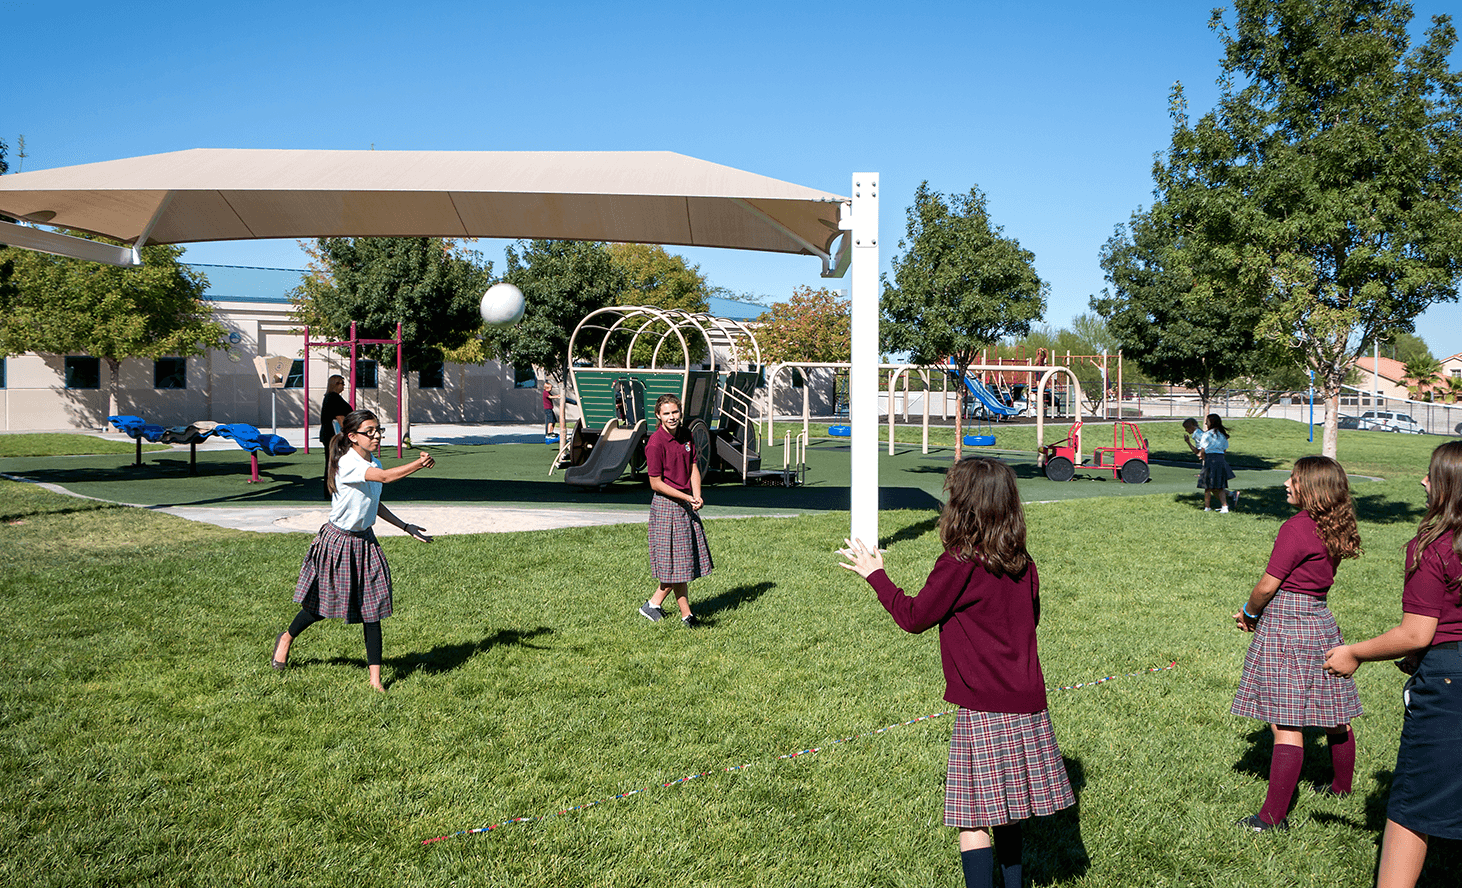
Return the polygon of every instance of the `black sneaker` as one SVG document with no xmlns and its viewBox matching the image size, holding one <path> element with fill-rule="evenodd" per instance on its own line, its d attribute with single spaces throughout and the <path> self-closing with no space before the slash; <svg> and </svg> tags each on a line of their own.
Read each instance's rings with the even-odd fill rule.
<svg viewBox="0 0 1462 888">
<path fill-rule="evenodd" d="M 1271 830 L 1278 830 L 1283 831 L 1289 828 L 1287 818 L 1272 824 L 1262 820 L 1259 815 L 1255 814 L 1235 822 L 1235 826 L 1240 826 L 1255 832 L 1263 832 Z"/>
<path fill-rule="evenodd" d="M 1319 795 L 1332 798 L 1345 798 L 1352 794 L 1350 791 L 1342 792 L 1335 790 L 1331 784 L 1319 784 L 1314 787 L 1314 791 Z"/>
<path fill-rule="evenodd" d="M 696 628 L 702 625 L 702 624 L 694 614 L 682 617 L 681 621 L 684 628 Z"/>
<path fill-rule="evenodd" d="M 638 610 L 641 615 L 652 622 L 657 622 L 663 619 L 664 613 L 660 607 L 651 605 L 647 603 Z"/>
</svg>

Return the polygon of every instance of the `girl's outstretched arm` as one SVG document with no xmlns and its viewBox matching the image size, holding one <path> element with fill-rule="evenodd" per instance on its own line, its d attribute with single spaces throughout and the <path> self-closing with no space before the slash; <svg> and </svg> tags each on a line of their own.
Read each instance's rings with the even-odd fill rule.
<svg viewBox="0 0 1462 888">
<path fill-rule="evenodd" d="M 1382 634 L 1363 642 L 1339 646 L 1328 651 L 1324 667 L 1328 673 L 1349 678 L 1358 668 L 1360 663 L 1387 659 L 1408 655 L 1428 647 L 1432 642 L 1438 622 L 1438 618 L 1404 612 L 1401 624 Z"/>
<path fill-rule="evenodd" d="M 377 517 L 399 528 L 410 536 L 423 542 L 432 542 L 432 537 L 427 534 L 421 526 L 405 522 L 393 513 L 382 503 L 377 504 Z"/>
<path fill-rule="evenodd" d="M 873 573 L 884 569 L 882 554 L 880 550 L 876 549 L 869 550 L 862 540 L 850 541 L 845 539 L 846 549 L 839 549 L 838 553 L 849 559 L 849 563 L 840 563 L 841 567 L 857 572 L 861 576 L 866 579 Z"/>
<path fill-rule="evenodd" d="M 431 455 L 424 451 L 420 451 L 417 459 L 411 462 L 402 464 L 389 469 L 377 468 L 373 466 L 367 468 L 364 476 L 366 481 L 386 483 L 390 483 L 410 475 L 421 469 L 434 467 L 434 460 Z"/>
</svg>

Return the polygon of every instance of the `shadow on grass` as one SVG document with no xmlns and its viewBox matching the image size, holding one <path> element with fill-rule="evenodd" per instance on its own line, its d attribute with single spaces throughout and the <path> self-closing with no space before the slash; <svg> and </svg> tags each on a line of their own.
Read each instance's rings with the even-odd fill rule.
<svg viewBox="0 0 1462 888">
<path fill-rule="evenodd" d="M 939 520 L 938 515 L 905 527 L 884 539 L 881 545 L 885 548 L 895 543 L 916 540 L 928 533 L 937 531 Z"/>
<path fill-rule="evenodd" d="M 1078 759 L 1066 755 L 1063 760 L 1073 792 L 1077 798 L 1077 804 L 1047 817 L 1032 818 L 1023 823 L 1022 838 L 1024 845 L 1024 870 L 1033 885 L 1055 884 L 1078 878 L 1085 874 L 1090 866 L 1090 859 L 1080 829 L 1080 797 L 1085 785 L 1084 764 Z"/>
<path fill-rule="evenodd" d="M 768 580 L 753 584 L 741 584 L 697 603 L 695 609 L 698 619 L 724 611 L 735 610 L 743 604 L 753 601 L 777 586 Z"/>
<path fill-rule="evenodd" d="M 433 675 L 453 671 L 465 665 L 471 658 L 503 645 L 518 645 L 538 649 L 543 648 L 527 643 L 531 639 L 554 632 L 550 627 L 540 626 L 530 630 L 502 629 L 481 640 L 434 646 L 429 651 L 384 658 L 382 664 L 394 670 L 393 682 L 403 680 L 418 672 Z M 291 667 L 311 665 L 366 667 L 365 657 L 336 656 L 328 658 L 290 658 Z"/>
</svg>

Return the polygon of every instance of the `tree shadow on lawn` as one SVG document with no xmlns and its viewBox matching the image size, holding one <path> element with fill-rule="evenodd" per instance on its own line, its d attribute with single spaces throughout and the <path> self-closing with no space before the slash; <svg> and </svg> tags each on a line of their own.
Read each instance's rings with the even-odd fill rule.
<svg viewBox="0 0 1462 888">
<path fill-rule="evenodd" d="M 1462 869 L 1462 841 L 1433 838 L 1429 843 L 1426 860 L 1417 884 L 1422 886 L 1455 884 L 1457 872 Z M 1373 833 L 1376 859 L 1372 874 L 1372 881 L 1378 867 L 1390 791 L 1394 775 L 1392 771 L 1383 769 L 1372 772 L 1376 785 L 1364 801 L 1364 829 Z M 1310 817 L 1319 824 L 1335 824 L 1357 828 L 1363 828 L 1353 818 L 1322 812 L 1315 812 Z"/>
<path fill-rule="evenodd" d="M 1080 759 L 1064 756 L 1063 760 L 1072 789 L 1077 798 L 1077 804 L 1047 817 L 1036 817 L 1024 822 L 1022 832 L 1024 870 L 1034 885 L 1053 884 L 1078 878 L 1086 873 L 1090 866 L 1090 859 L 1081 834 L 1080 821 L 1080 796 L 1085 784 L 1084 766 Z"/>
<path fill-rule="evenodd" d="M 502 629 L 478 641 L 438 645 L 428 651 L 383 658 L 383 664 L 394 670 L 394 682 L 403 680 L 418 672 L 435 675 L 455 670 L 466 664 L 471 658 L 502 645 L 517 645 L 542 650 L 541 646 L 529 644 L 527 640 L 553 633 L 553 628 L 540 626 L 530 630 Z M 320 665 L 365 667 L 364 657 L 335 656 L 328 658 L 290 658 L 291 666 Z"/>
<path fill-rule="evenodd" d="M 916 540 L 929 533 L 937 530 L 939 522 L 938 515 L 905 527 L 884 539 L 881 545 L 885 548 L 896 543 Z"/>
<path fill-rule="evenodd" d="M 1293 810 L 1301 793 L 1314 793 L 1330 786 L 1334 776 L 1328 744 L 1322 728 L 1304 728 L 1303 732 L 1305 756 L 1295 794 L 1291 801 L 1289 810 Z M 1379 830 L 1384 826 L 1385 798 L 1389 793 L 1390 771 L 1379 771 L 1375 774 L 1379 787 L 1366 798 L 1364 826 L 1352 818 L 1321 812 L 1312 813 L 1311 818 L 1321 822 L 1340 823 L 1359 829 Z M 1249 733 L 1245 738 L 1252 745 L 1233 766 L 1233 771 L 1260 779 L 1267 783 L 1273 747 L 1273 734 L 1267 725 Z"/>
</svg>

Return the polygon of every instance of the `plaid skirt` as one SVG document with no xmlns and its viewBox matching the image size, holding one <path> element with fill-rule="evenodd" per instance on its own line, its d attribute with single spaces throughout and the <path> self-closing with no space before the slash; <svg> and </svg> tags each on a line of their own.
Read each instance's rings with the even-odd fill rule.
<svg viewBox="0 0 1462 888">
<path fill-rule="evenodd" d="M 710 574 L 714 568 L 703 524 L 698 514 L 687 505 L 655 493 L 652 498 L 648 528 L 649 555 L 654 578 L 661 583 L 677 583 L 688 582 Z"/>
<path fill-rule="evenodd" d="M 1281 589 L 1264 609 L 1247 652 L 1238 689 L 1231 710 L 1233 714 L 1281 726 L 1300 727 L 1334 727 L 1346 724 L 1363 712 L 1354 680 L 1328 674 L 1323 668 L 1326 652 L 1344 642 L 1335 620 L 1323 599 Z"/>
<path fill-rule="evenodd" d="M 1202 468 L 1199 475 L 1197 485 L 1198 489 L 1227 489 L 1229 480 L 1234 478 L 1235 474 L 1228 465 L 1223 452 L 1209 454 L 1205 453 Z"/>
<path fill-rule="evenodd" d="M 327 521 L 314 539 L 305 557 L 293 599 L 304 608 L 327 618 L 343 618 L 349 623 L 376 622 L 392 613 L 392 594 L 390 572 L 373 530 L 368 528 L 358 533 L 343 531 Z"/>
<path fill-rule="evenodd" d="M 996 713 L 958 709 L 950 745 L 945 794 L 944 824 L 963 829 L 990 827 L 1050 814 L 1076 803 L 1046 709 L 1037 713 Z"/>
</svg>

